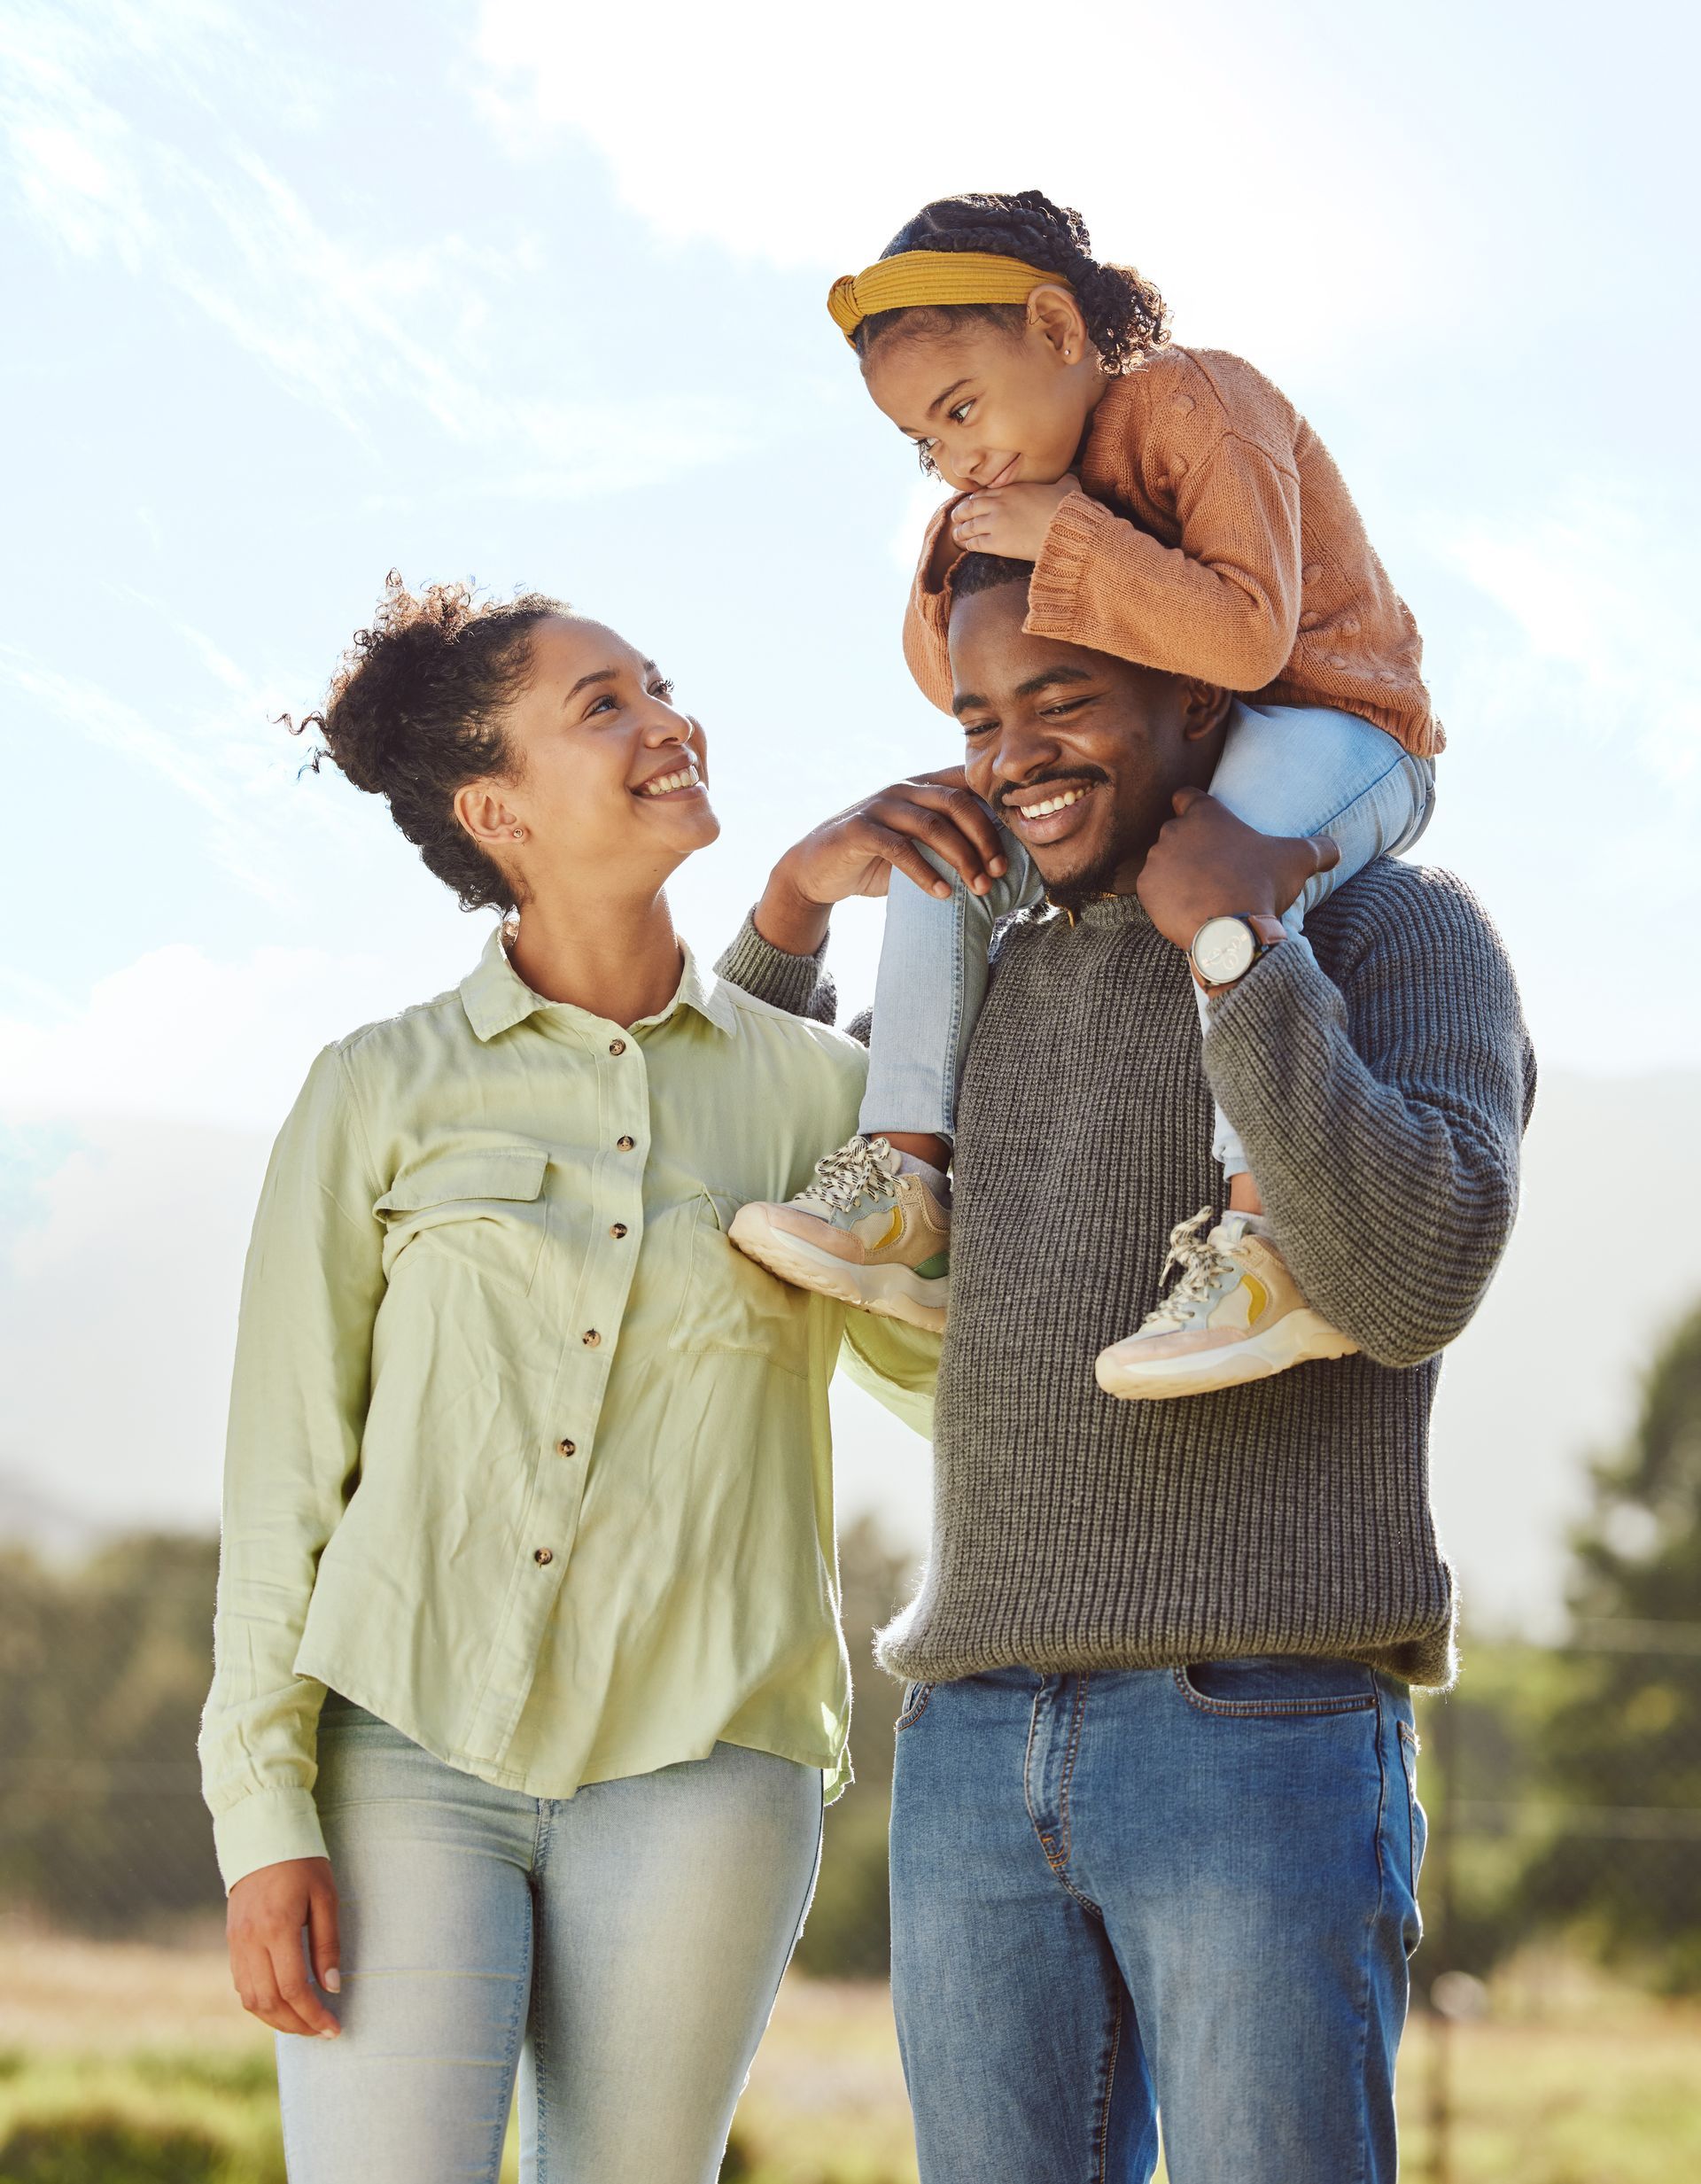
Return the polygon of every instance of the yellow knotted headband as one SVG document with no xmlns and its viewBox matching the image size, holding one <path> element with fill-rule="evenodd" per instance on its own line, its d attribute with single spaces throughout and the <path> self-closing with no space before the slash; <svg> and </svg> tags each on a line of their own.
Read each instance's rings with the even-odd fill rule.
<svg viewBox="0 0 1701 2184">
<path fill-rule="evenodd" d="M 1035 287 L 1045 284 L 1070 286 L 1057 275 L 1012 257 L 983 253 L 915 250 L 879 260 L 860 273 L 838 278 L 828 294 L 828 312 L 853 346 L 856 328 L 866 318 L 889 310 L 932 306 L 1025 303 Z"/>
</svg>

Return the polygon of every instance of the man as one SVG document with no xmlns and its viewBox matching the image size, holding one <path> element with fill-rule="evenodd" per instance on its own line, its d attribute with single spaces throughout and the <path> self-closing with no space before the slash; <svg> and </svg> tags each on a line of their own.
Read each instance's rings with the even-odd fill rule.
<svg viewBox="0 0 1701 2184">
<path fill-rule="evenodd" d="M 1067 836 L 1030 847 L 1056 909 L 1006 927 L 967 1069 L 958 1126 L 951 1319 L 943 1341 L 880 1320 L 889 1394 L 913 1399 L 937 1362 L 934 1539 L 920 1596 L 882 1639 L 882 1661 L 912 1684 L 899 1727 L 892 1820 L 893 1988 L 925 2184 L 1120 2184 L 1152 2174 L 1159 2110 L 1174 2184 L 1324 2184 L 1395 2174 L 1393 2069 L 1406 2006 L 1423 1834 L 1409 1687 L 1451 1676 L 1453 1594 L 1427 1504 L 1426 1440 L 1439 1352 L 1468 1322 L 1508 1240 L 1534 1073 L 1510 966 L 1482 912 L 1449 876 L 1381 860 L 1310 915 L 1308 943 L 1280 938 L 1217 996 L 1202 1058 L 1187 947 L 1213 917 L 1253 918 L 1262 940 L 1311 867 L 1203 796 L 1231 702 L 1224 694 L 1023 631 L 1027 567 L 977 557 L 959 569 L 949 636 L 969 789 L 989 804 L 1052 783 L 1092 783 Z M 1362 1353 L 1184 1402 L 1119 1403 L 1094 1384 L 1094 1356 L 1150 1310 L 1154 1245 L 1213 1192 L 1212 1097 L 1244 1139 L 1276 1241 L 1308 1297 Z M 889 862 L 928 877 L 917 845 L 973 880 L 995 847 L 981 805 L 943 776 L 889 791 L 820 828 L 782 859 L 723 970 L 781 1007 L 831 1013 L 821 954 L 832 902 L 879 887 Z"/>
</svg>

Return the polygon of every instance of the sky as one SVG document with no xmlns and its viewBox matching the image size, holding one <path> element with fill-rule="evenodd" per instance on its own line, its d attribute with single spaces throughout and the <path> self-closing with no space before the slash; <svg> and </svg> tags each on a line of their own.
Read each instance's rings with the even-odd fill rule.
<svg viewBox="0 0 1701 2184">
<path fill-rule="evenodd" d="M 896 641 L 907 569 L 934 491 L 866 399 L 823 299 L 929 195 L 1037 185 L 1085 213 L 1100 254 L 1138 263 L 1169 296 L 1180 340 L 1239 350 L 1278 380 L 1332 449 L 1418 622 L 1449 745 L 1425 859 L 1464 872 L 1508 936 L 1548 1069 L 1628 1081 L 1700 1070 L 1701 716 L 1689 665 L 1700 569 L 1690 103 L 1699 42 L 1690 10 L 1506 4 L 1216 6 L 1208 18 L 1156 5 L 982 7 L 959 23 L 876 0 L 843 13 L 771 5 L 581 11 L 531 0 L 0 2 L 0 260 L 6 322 L 0 730 L 14 801 L 0 890 L 0 1306 L 38 1284 L 43 1251 L 107 1317 L 70 1328 L 88 1387 L 192 1376 L 194 1508 L 215 1481 L 226 1317 L 193 1319 L 187 1361 L 124 1306 L 152 1271 L 227 1296 L 255 1160 L 322 1043 L 458 980 L 483 941 L 367 797 L 312 771 L 277 716 L 309 711 L 389 570 L 563 595 L 646 646 L 707 724 L 722 842 L 680 875 L 675 907 L 701 952 L 717 951 L 794 835 L 882 781 L 955 757 L 953 732 L 911 686 Z M 27 1432 L 0 1430 L 0 1462 L 75 1496 L 82 1465 L 38 1445 L 60 1395 L 38 1360 Z M 871 988 L 879 913 L 860 905 L 843 921 L 835 960 L 852 999 Z M 869 1477 L 918 1474 L 854 1410 Z"/>
</svg>

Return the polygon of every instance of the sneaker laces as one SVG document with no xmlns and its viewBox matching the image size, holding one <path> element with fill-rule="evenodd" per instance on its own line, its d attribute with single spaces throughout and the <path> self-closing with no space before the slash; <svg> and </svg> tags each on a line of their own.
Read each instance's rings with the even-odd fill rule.
<svg viewBox="0 0 1701 2184">
<path fill-rule="evenodd" d="M 842 1147 L 825 1155 L 816 1165 L 815 1178 L 795 1203 L 809 1199 L 826 1204 L 836 1211 L 850 1212 L 861 1198 L 889 1195 L 897 1174 L 897 1156 L 885 1138 L 878 1136 L 869 1139 L 858 1135 Z"/>
<path fill-rule="evenodd" d="M 1215 1220 L 1214 1209 L 1208 1206 L 1170 1231 L 1169 1254 L 1160 1278 L 1161 1283 L 1175 1270 L 1180 1278 L 1142 1322 L 1141 1333 L 1165 1328 L 1183 1329 L 1192 1316 L 1192 1309 L 1208 1302 L 1212 1290 L 1224 1271 L 1234 1271 L 1234 1262 L 1210 1240 L 1209 1226 Z"/>
</svg>

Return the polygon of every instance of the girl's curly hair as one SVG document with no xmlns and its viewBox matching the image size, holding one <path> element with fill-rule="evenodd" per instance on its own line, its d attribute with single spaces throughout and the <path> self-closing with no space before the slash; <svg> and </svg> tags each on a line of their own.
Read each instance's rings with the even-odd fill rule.
<svg viewBox="0 0 1701 2184">
<path fill-rule="evenodd" d="M 453 810 L 455 793 L 470 782 L 486 778 L 518 779 L 518 767 L 503 730 L 501 711 L 525 686 L 531 669 L 531 632 L 540 621 L 571 611 L 563 603 L 538 593 L 477 604 L 470 586 L 461 583 L 431 584 L 415 595 L 393 569 L 370 626 L 357 632 L 335 673 L 322 709 L 289 726 L 293 734 L 316 729 L 324 740 L 312 764 L 328 755 L 356 789 L 384 797 L 396 825 L 468 911 L 491 906 L 505 913 L 516 905 L 514 882 L 464 830 Z"/>
<path fill-rule="evenodd" d="M 1169 339 L 1169 313 L 1160 291 L 1131 268 L 1101 263 L 1092 256 L 1089 230 L 1078 212 L 1056 205 L 1037 190 L 1010 194 L 967 193 L 932 201 L 903 227 L 881 254 L 885 259 L 913 250 L 983 252 L 1016 257 L 1052 274 L 1073 289 L 1105 370 L 1118 375 L 1133 370 Z M 858 354 L 866 358 L 874 343 L 900 323 L 930 316 L 942 323 L 968 316 L 983 316 L 1018 331 L 1025 322 L 1023 307 L 1017 305 L 921 306 L 874 314 L 858 326 L 854 338 Z"/>
</svg>

